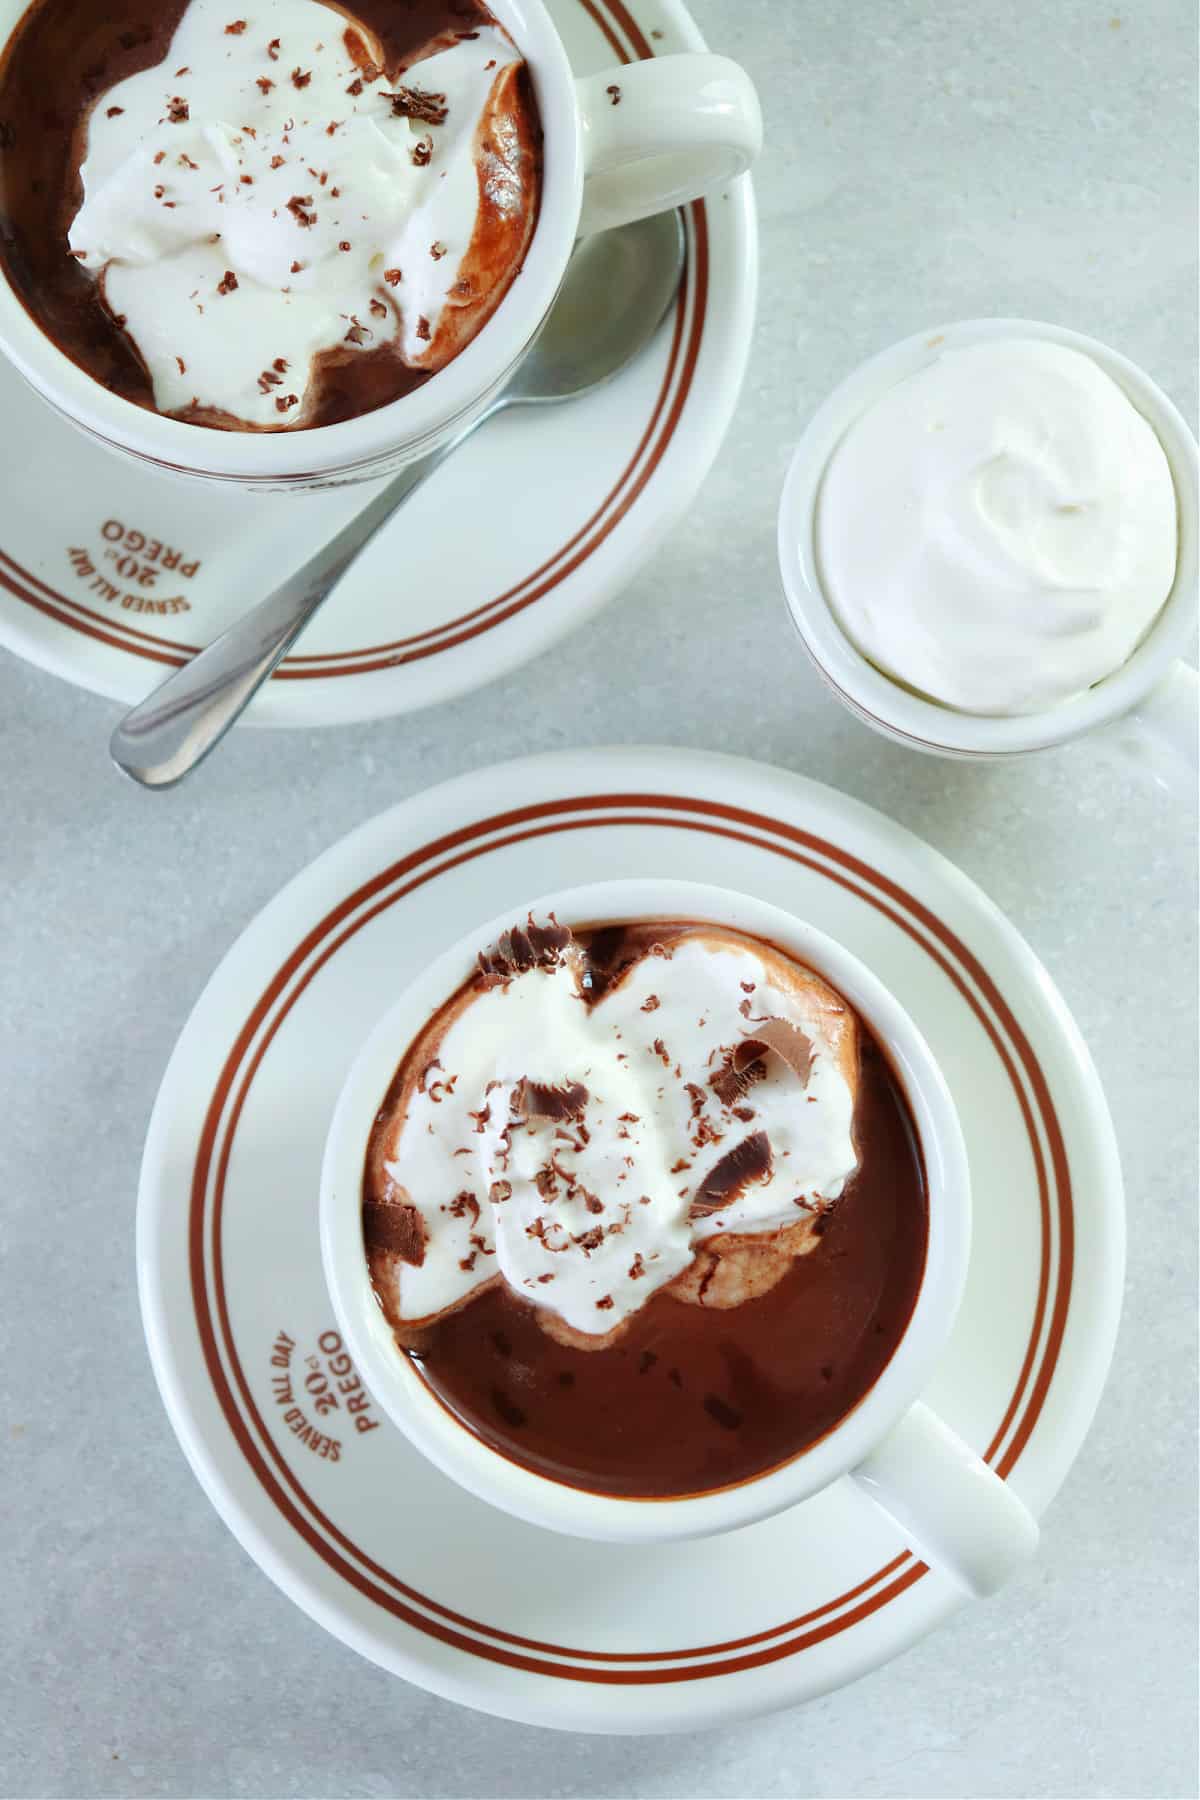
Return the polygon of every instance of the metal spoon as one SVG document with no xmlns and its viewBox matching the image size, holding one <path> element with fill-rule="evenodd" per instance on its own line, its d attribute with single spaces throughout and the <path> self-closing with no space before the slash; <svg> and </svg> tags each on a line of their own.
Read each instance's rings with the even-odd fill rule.
<svg viewBox="0 0 1200 1800">
<path fill-rule="evenodd" d="M 509 406 L 559 403 L 590 391 L 619 374 L 650 341 L 675 297 L 683 269 L 684 241 L 678 214 L 666 213 L 583 240 L 571 259 L 562 287 L 542 329 L 511 381 L 483 414 L 447 445 L 405 469 L 301 568 L 125 715 L 110 739 L 110 754 L 119 769 L 148 788 L 169 787 L 183 778 L 216 746 L 290 649 L 362 549 L 402 505 L 477 427 Z"/>
</svg>

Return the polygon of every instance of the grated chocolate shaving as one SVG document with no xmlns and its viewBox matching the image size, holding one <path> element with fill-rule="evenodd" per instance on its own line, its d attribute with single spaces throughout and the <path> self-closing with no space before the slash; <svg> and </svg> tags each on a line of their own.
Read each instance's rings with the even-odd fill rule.
<svg viewBox="0 0 1200 1800">
<path fill-rule="evenodd" d="M 450 1204 L 449 1211 L 454 1218 L 463 1218 L 470 1212 L 472 1224 L 478 1224 L 481 1211 L 480 1205 L 474 1194 L 469 1190 L 462 1190 Z"/>
<path fill-rule="evenodd" d="M 551 1122 L 576 1119 L 582 1114 L 589 1097 L 588 1090 L 582 1082 L 568 1081 L 556 1085 L 537 1082 L 523 1077 L 514 1088 L 511 1103 L 511 1115 L 514 1120 L 542 1119 Z"/>
<path fill-rule="evenodd" d="M 446 97 L 444 93 L 432 93 L 413 87 L 402 86 L 391 92 L 383 92 L 391 104 L 393 116 L 404 117 L 433 125 L 442 125 L 447 117 Z"/>
<path fill-rule="evenodd" d="M 564 1253 L 570 1249 L 570 1241 L 564 1237 L 564 1241 L 551 1243 L 547 1238 L 545 1220 L 539 1215 L 525 1228 L 527 1236 L 538 1241 L 547 1252 L 553 1254 Z M 551 1230 L 556 1228 L 552 1223 Z"/>
<path fill-rule="evenodd" d="M 238 19 L 226 25 L 225 30 L 225 35 L 239 36 L 244 33 L 247 27 L 247 21 L 244 19 Z"/>
<path fill-rule="evenodd" d="M 313 226 L 317 221 L 317 213 L 307 210 L 312 207 L 313 196 L 305 196 L 293 195 L 287 203 L 287 210 L 291 212 L 300 227 L 305 228 Z"/>
<path fill-rule="evenodd" d="M 290 79 L 295 88 L 300 89 L 307 87 L 311 81 L 312 75 L 311 71 L 302 71 L 298 66 L 292 71 Z"/>
<path fill-rule="evenodd" d="M 172 123 L 180 123 L 187 122 L 190 117 L 190 109 L 187 101 L 180 97 L 176 96 L 168 99 L 167 108 L 167 120 Z"/>
<path fill-rule="evenodd" d="M 226 295 L 237 290 L 239 284 L 236 274 L 230 270 L 226 270 L 221 281 L 217 285 L 217 294 Z"/>
</svg>

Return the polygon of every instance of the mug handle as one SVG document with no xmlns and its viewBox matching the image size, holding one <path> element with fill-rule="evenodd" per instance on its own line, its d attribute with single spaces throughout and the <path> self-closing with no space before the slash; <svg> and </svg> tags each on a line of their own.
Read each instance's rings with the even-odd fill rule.
<svg viewBox="0 0 1200 1800">
<path fill-rule="evenodd" d="M 585 178 L 579 236 L 585 236 L 680 206 L 745 172 L 762 148 L 762 119 L 756 91 L 746 71 L 727 58 L 705 53 L 686 53 L 655 58 L 613 68 L 578 81 L 577 94 L 582 127 Z"/>
<path fill-rule="evenodd" d="M 917 1401 L 888 1436 L 851 1474 L 852 1478 L 906 1535 L 930 1566 L 951 1577 L 972 1596 L 983 1597 L 997 1590 L 1036 1550 L 1040 1533 L 1036 1520 L 1016 1495 L 926 1404 Z"/>
</svg>

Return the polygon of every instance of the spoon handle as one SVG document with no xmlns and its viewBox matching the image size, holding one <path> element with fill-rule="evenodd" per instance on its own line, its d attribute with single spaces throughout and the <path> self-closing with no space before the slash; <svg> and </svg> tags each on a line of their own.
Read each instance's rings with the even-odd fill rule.
<svg viewBox="0 0 1200 1800">
<path fill-rule="evenodd" d="M 170 787 L 188 774 L 220 741 L 291 648 L 362 548 L 456 447 L 460 437 L 405 468 L 308 561 L 125 715 L 109 740 L 112 759 L 124 773 L 148 788 Z"/>
</svg>

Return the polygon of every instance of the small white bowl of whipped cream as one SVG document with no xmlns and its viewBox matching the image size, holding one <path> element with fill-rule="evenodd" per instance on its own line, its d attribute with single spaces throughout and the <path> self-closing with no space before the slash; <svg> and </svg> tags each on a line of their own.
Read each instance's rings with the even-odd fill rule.
<svg viewBox="0 0 1200 1800">
<path fill-rule="evenodd" d="M 1196 675 L 1178 659 L 1189 650 L 1197 622 L 1197 443 L 1175 407 L 1145 373 L 1107 346 L 1065 328 L 1024 320 L 982 319 L 935 328 L 903 341 L 859 367 L 815 413 L 796 450 L 782 492 L 778 537 L 781 572 L 793 620 L 819 672 L 850 709 L 880 731 L 915 749 L 976 759 L 1047 748 L 1137 710 L 1148 732 L 1196 763 Z"/>
</svg>

